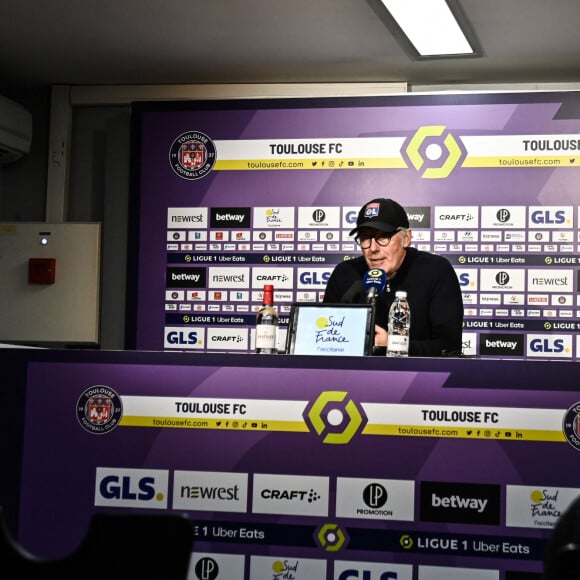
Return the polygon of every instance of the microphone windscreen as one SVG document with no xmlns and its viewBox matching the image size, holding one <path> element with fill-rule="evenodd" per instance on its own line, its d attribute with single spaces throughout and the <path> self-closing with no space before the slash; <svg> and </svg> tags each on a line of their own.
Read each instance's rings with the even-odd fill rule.
<svg viewBox="0 0 580 580">
<path fill-rule="evenodd" d="M 364 286 L 362 280 L 356 280 L 351 286 L 343 295 L 341 299 L 341 303 L 348 303 L 353 304 L 360 303 L 364 303 L 366 299 L 365 294 Z"/>
<path fill-rule="evenodd" d="M 371 269 L 364 274 L 363 281 L 363 286 L 366 293 L 368 293 L 372 288 L 376 289 L 376 294 L 379 294 L 384 291 L 387 281 L 387 275 L 385 271 L 381 269 Z"/>
</svg>

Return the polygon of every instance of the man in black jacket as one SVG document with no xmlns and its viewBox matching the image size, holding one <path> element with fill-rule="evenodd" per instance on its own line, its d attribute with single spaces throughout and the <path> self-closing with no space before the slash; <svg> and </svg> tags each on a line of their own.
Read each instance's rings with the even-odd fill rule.
<svg viewBox="0 0 580 580">
<path fill-rule="evenodd" d="M 324 303 L 366 302 L 362 281 L 366 272 L 371 269 L 382 269 L 387 274 L 387 284 L 384 291 L 379 294 L 376 301 L 375 332 L 375 347 L 386 347 L 388 311 L 397 290 L 406 290 L 411 314 L 411 324 L 409 354 L 413 356 L 425 356 L 460 355 L 463 318 L 462 294 L 456 273 L 447 258 L 411 247 L 412 236 L 407 215 L 403 207 L 392 199 L 378 198 L 367 202 L 359 211 L 356 227 L 350 232 L 361 249 L 363 256 L 339 263 L 331 274 L 325 292 Z"/>
</svg>

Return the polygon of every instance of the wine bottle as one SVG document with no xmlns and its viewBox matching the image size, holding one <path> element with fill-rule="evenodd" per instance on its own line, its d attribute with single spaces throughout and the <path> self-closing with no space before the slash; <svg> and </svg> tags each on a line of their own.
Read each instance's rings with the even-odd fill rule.
<svg viewBox="0 0 580 580">
<path fill-rule="evenodd" d="M 274 292 L 273 285 L 264 285 L 263 292 L 263 303 L 257 314 L 256 321 L 255 352 L 259 354 L 277 354 L 277 335 L 279 323 L 279 317 L 278 312 L 274 304 L 274 300 L 273 296 Z"/>
</svg>

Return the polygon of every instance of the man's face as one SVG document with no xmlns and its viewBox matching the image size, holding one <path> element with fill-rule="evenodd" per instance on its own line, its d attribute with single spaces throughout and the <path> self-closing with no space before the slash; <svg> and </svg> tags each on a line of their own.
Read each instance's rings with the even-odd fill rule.
<svg viewBox="0 0 580 580">
<path fill-rule="evenodd" d="M 369 269 L 378 268 L 383 269 L 389 276 L 398 270 L 405 257 L 405 250 L 409 245 L 411 241 L 411 231 L 409 230 L 392 234 L 386 234 L 378 230 L 370 228 L 365 228 L 358 231 L 357 237 L 362 252 Z"/>
</svg>

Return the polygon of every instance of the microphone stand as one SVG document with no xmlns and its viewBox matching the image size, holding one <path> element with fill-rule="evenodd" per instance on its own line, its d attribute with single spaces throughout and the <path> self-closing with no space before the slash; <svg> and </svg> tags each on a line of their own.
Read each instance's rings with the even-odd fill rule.
<svg viewBox="0 0 580 580">
<path fill-rule="evenodd" d="M 376 311 L 376 305 L 378 297 L 378 291 L 376 287 L 372 286 L 367 292 L 367 303 L 371 305 L 372 310 L 371 321 L 371 330 L 373 338 L 372 342 L 369 346 L 369 352 L 366 354 L 375 356 L 378 355 L 386 355 L 386 347 L 376 346 L 374 344 L 374 334 Z"/>
</svg>

